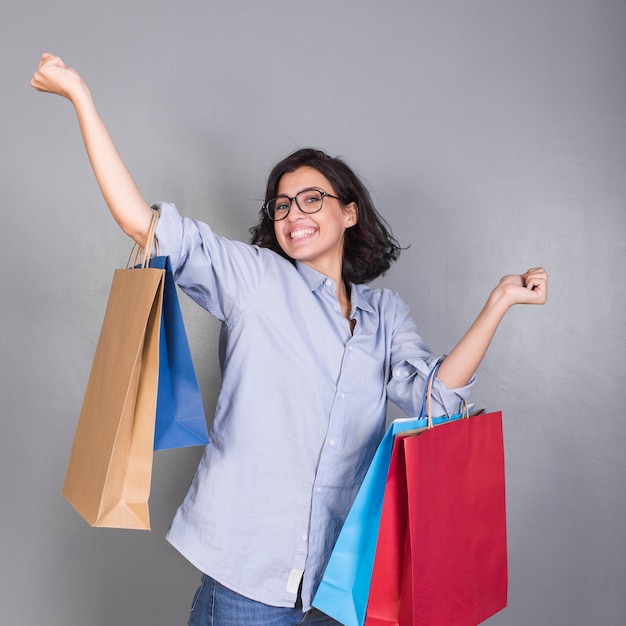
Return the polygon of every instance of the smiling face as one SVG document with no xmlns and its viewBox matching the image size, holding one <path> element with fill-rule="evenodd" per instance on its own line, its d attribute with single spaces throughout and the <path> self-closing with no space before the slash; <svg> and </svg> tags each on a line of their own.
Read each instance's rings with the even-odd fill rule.
<svg viewBox="0 0 626 626">
<path fill-rule="evenodd" d="M 293 201 L 288 217 L 274 223 L 275 234 L 280 247 L 289 257 L 303 262 L 338 282 L 341 280 L 344 231 L 355 224 L 357 219 L 357 209 L 354 203 L 343 206 L 339 200 L 325 196 L 321 211 L 310 214 L 304 214 Z M 294 198 L 298 192 L 308 188 L 315 188 L 336 196 L 335 191 L 328 179 L 317 170 L 308 165 L 283 175 L 280 180 L 277 194 Z"/>
</svg>

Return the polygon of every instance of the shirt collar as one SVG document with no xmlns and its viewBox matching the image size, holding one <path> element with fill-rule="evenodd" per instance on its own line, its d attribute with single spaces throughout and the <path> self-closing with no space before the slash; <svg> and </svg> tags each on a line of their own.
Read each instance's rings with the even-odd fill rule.
<svg viewBox="0 0 626 626">
<path fill-rule="evenodd" d="M 328 278 L 328 277 L 306 264 L 300 261 L 296 261 L 296 267 L 299 273 L 312 292 L 318 289 Z M 374 309 L 366 297 L 366 293 L 369 289 L 366 285 L 356 284 L 351 284 L 351 299 L 353 308 L 359 308 L 365 311 L 374 312 Z"/>
<path fill-rule="evenodd" d="M 315 291 L 328 277 L 306 264 L 300 261 L 296 261 L 296 268 L 300 275 L 311 290 L 311 291 Z"/>
</svg>

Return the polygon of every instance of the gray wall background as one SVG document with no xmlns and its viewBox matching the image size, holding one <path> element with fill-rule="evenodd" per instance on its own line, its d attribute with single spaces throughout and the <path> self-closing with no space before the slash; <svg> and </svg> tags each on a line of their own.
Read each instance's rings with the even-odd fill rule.
<svg viewBox="0 0 626 626">
<path fill-rule="evenodd" d="M 435 350 L 448 351 L 472 320 L 500 275 L 543 264 L 551 271 L 550 301 L 544 308 L 519 307 L 509 313 L 480 371 L 474 397 L 478 403 L 505 411 L 510 569 L 510 606 L 488 622 L 496 626 L 626 624 L 626 426 L 624 284 L 626 226 L 626 3 L 622 0 L 287 1 L 155 1 L 29 0 L 0 7 L 0 55 L 3 60 L 0 100 L 0 189 L 3 196 L 0 353 L 0 503 L 0 623 L 50 626 L 183 625 L 199 575 L 162 538 L 191 479 L 200 449 L 157 453 L 154 466 L 151 533 L 90 528 L 60 496 L 61 485 L 114 269 L 124 264 L 130 244 L 108 215 L 85 157 L 72 108 L 65 100 L 33 91 L 28 83 L 43 50 L 58 53 L 84 75 L 119 147 L 148 200 L 174 200 L 186 214 L 208 220 L 221 234 L 247 240 L 272 164 L 298 146 L 313 145 L 346 157 L 363 176 L 402 244 L 411 246 L 383 281 L 409 301 L 421 331 Z M 208 414 L 213 411 L 218 385 L 215 321 L 184 300 L 184 310 Z"/>
</svg>

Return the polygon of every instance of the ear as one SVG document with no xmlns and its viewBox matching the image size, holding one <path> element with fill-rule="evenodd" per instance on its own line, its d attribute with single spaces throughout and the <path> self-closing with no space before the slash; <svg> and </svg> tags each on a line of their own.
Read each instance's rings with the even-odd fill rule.
<svg viewBox="0 0 626 626">
<path fill-rule="evenodd" d="M 355 202 L 351 202 L 343 207 L 344 214 L 346 222 L 346 228 L 350 228 L 356 225 L 358 221 L 358 208 Z"/>
</svg>

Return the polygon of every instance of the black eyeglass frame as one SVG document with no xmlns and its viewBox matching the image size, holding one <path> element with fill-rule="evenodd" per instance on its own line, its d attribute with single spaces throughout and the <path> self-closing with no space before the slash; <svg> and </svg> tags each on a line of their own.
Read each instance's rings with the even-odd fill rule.
<svg viewBox="0 0 626 626">
<path fill-rule="evenodd" d="M 324 198 L 328 197 L 339 200 L 341 199 L 334 195 L 314 187 L 302 189 L 293 198 L 286 195 L 280 195 L 270 200 L 264 204 L 262 208 L 266 216 L 272 221 L 281 221 L 287 218 L 291 210 L 291 208 L 294 202 L 300 211 L 305 214 L 313 214 L 318 212 L 322 209 Z M 320 193 L 321 199 L 319 207 L 312 211 L 304 210 L 300 205 L 298 201 L 298 196 L 309 191 L 316 191 Z M 276 201 L 281 198 L 286 198 L 289 202 L 289 208 L 283 217 L 277 219 L 272 216 L 268 208 L 269 204 Z"/>
</svg>

